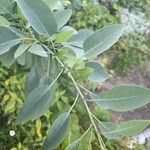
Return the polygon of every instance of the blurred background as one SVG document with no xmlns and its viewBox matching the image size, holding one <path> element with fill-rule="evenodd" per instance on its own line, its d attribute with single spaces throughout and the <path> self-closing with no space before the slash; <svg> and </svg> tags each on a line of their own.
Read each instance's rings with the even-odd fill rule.
<svg viewBox="0 0 150 150">
<path fill-rule="evenodd" d="M 120 39 L 111 49 L 106 51 L 103 55 L 99 56 L 98 61 L 104 65 L 109 71 L 109 79 L 101 85 L 96 86 L 94 90 L 97 91 L 101 91 L 109 89 L 115 85 L 127 83 L 141 85 L 150 88 L 150 0 L 62 0 L 62 4 L 66 7 L 72 9 L 73 13 L 71 20 L 68 24 L 78 30 L 85 28 L 88 28 L 96 30 L 109 25 L 114 24 L 121 23 L 126 25 L 126 30 L 124 34 Z M 24 125 L 15 125 L 13 122 L 18 113 L 19 110 L 22 105 L 25 98 L 24 93 L 24 83 L 28 72 L 28 68 L 20 66 L 16 64 L 10 64 L 10 68 L 6 68 L 4 64 L 0 64 L 0 150 L 41 150 L 41 146 L 47 130 L 51 125 L 49 118 L 55 119 L 55 112 L 62 109 L 62 104 L 58 102 L 58 108 L 53 108 L 43 117 L 34 122 L 30 122 Z M 150 119 L 150 106 L 145 106 L 145 107 L 130 113 L 126 113 L 124 114 L 112 112 L 110 113 L 103 110 L 95 109 L 93 110 L 102 121 L 108 121 L 112 120 L 116 122 L 120 122 L 126 120 L 139 118 Z M 104 139 L 108 150 L 126 150 L 130 149 L 141 150 L 146 150 L 150 149 L 149 142 L 139 143 L 138 142 L 132 146 L 131 139 L 124 139 L 117 141 L 112 141 Z M 88 122 L 86 111 L 82 110 L 80 103 L 77 108 L 80 109 L 80 114 L 73 116 L 73 121 L 72 126 L 74 130 L 73 132 L 76 136 L 80 135 L 80 130 L 84 129 L 83 123 Z M 88 139 L 85 139 L 81 144 L 80 150 L 96 150 L 100 149 L 96 145 L 96 141 L 93 141 L 92 146 L 87 147 Z M 62 99 L 67 102 L 68 96 L 64 94 L 66 92 L 61 88 L 56 94 L 56 99 Z M 64 142 L 59 149 L 63 150 L 66 144 Z M 6 64 L 8 65 L 6 59 Z"/>
</svg>

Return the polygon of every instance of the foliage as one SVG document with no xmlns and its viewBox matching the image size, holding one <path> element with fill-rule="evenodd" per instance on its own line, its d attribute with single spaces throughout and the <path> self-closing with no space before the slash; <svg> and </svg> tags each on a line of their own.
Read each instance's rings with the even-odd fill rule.
<svg viewBox="0 0 150 150">
<path fill-rule="evenodd" d="M 9 0 L 2 3 L 1 14 L 2 26 L 0 26 L 0 60 L 6 67 L 10 67 L 16 62 L 23 66 L 27 66 L 30 72 L 25 83 L 25 88 L 17 82 L 16 86 L 20 90 L 14 93 L 9 93 L 12 97 L 12 101 L 8 106 L 7 101 L 9 96 L 2 93 L 4 101 L 1 105 L 6 115 L 10 111 L 19 114 L 17 118 L 13 116 L 9 122 L 14 125 L 16 131 L 19 130 L 20 135 L 17 134 L 14 140 L 15 147 L 11 149 L 41 149 L 41 145 L 45 149 L 54 149 L 58 148 L 63 149 L 106 149 L 102 135 L 109 139 L 117 139 L 122 137 L 135 135 L 149 126 L 150 120 L 134 120 L 125 122 L 120 125 L 110 122 L 104 122 L 96 116 L 96 112 L 92 111 L 93 107 L 116 110 L 114 111 L 127 111 L 141 107 L 150 101 L 149 96 L 150 90 L 142 87 L 128 85 L 115 87 L 105 93 L 94 93 L 85 88 L 84 84 L 86 80 L 93 81 L 97 83 L 104 81 L 107 77 L 107 71 L 100 65 L 94 61 L 96 56 L 102 53 L 116 43 L 123 33 L 125 27 L 120 24 L 109 26 L 96 31 L 86 29 L 79 32 L 69 26 L 65 26 L 71 16 L 72 11 L 69 9 L 64 9 L 59 0 L 50 2 L 54 5 L 49 5 L 48 1 L 24 0 L 19 0 L 13 1 Z M 3 143 L 2 148 L 6 149 L 7 135 L 2 134 Z M 23 143 L 29 146 L 24 146 L 20 143 L 15 146 L 24 131 L 22 139 Z M 23 89 L 25 89 L 25 100 L 23 104 L 24 95 L 18 96 Z M 8 86 L 9 82 L 3 81 L 2 86 Z M 133 104 L 128 107 L 124 103 L 130 104 L 130 98 Z M 135 98 L 144 100 L 137 103 Z M 36 133 L 38 138 L 31 138 Z M 83 129 L 78 125 L 81 121 Z M 31 121 L 30 124 L 25 124 L 27 121 Z M 14 110 L 14 105 L 19 107 Z M 83 123 L 83 119 L 89 119 Z M 25 138 L 25 132 L 29 139 Z M 8 109 L 4 108 L 6 103 Z M 18 109 L 21 105 L 21 108 L 18 113 Z M 23 127 L 17 124 L 24 124 Z M 31 134 L 25 131 L 30 130 Z M 11 88 L 15 86 L 14 82 Z M 8 14 L 8 6 L 10 11 Z M 10 131 L 10 136 L 13 136 Z M 84 144 L 81 142 L 86 141 Z M 20 65 L 18 68 L 22 68 Z M 7 116 L 6 120 L 8 124 Z"/>
<path fill-rule="evenodd" d="M 147 9 L 143 10 L 142 11 L 143 6 L 144 8 L 148 2 L 141 1 L 134 3 L 136 2 L 120 1 L 114 1 L 116 2 L 108 1 L 100 1 L 100 5 L 99 3 L 93 4 L 86 2 L 79 4 L 83 7 L 74 7 L 76 2 L 74 1 L 68 6 L 75 10 L 71 20 L 70 21 L 70 25 L 78 29 L 87 28 L 87 27 L 93 29 L 98 29 L 105 26 L 106 25 L 120 23 L 123 19 L 123 23 L 127 24 L 127 25 L 131 23 L 131 18 L 128 18 L 128 20 L 124 21 L 126 16 L 127 19 L 127 14 L 122 14 L 124 9 L 128 9 L 137 12 L 134 12 L 135 15 L 130 17 L 135 18 L 138 14 L 137 10 L 138 11 L 143 12 L 144 10 L 144 14 Z M 135 22 L 133 18 L 133 20 L 134 24 L 129 25 L 129 26 L 126 30 L 126 34 L 123 35 L 123 36 L 118 43 L 113 46 L 110 51 L 107 51 L 101 59 L 103 58 L 103 60 L 107 60 L 106 64 L 108 68 L 114 70 L 116 74 L 125 74 L 136 65 L 138 65 L 148 59 L 149 61 L 149 53 L 148 55 L 149 47 L 149 42 L 147 36 L 149 36 L 149 33 L 144 33 L 149 32 L 147 26 L 144 32 L 142 31 L 142 33 L 136 30 L 144 30 L 142 28 L 149 25 L 143 23 L 142 19 L 138 20 Z"/>
</svg>

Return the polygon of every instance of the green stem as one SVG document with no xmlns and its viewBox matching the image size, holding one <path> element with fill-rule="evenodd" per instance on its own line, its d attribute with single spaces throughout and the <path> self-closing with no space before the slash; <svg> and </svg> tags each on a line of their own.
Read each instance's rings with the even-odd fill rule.
<svg viewBox="0 0 150 150">
<path fill-rule="evenodd" d="M 84 96 L 78 86 L 76 82 L 70 72 L 69 71 L 68 75 L 71 79 L 73 82 L 75 86 L 83 101 L 87 111 L 92 124 L 93 124 L 93 126 L 96 132 L 100 145 L 102 149 L 103 150 L 107 150 L 105 146 L 101 137 L 98 132 L 99 132 L 97 127 L 94 121 L 89 108 L 87 103 L 86 102 L 84 98 Z"/>
</svg>

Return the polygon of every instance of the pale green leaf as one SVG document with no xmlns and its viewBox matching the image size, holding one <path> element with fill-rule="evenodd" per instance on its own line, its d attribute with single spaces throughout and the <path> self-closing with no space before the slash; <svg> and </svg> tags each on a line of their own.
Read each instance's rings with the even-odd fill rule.
<svg viewBox="0 0 150 150">
<path fill-rule="evenodd" d="M 83 48 L 83 44 L 86 39 L 94 33 L 94 31 L 89 29 L 83 29 L 78 32 L 78 33 L 71 37 L 71 39 L 67 42 L 70 44 L 74 46 L 75 46 Z"/>
<path fill-rule="evenodd" d="M 15 63 L 14 54 L 17 47 L 15 46 L 16 47 L 12 47 L 9 52 L 3 53 L 5 54 L 0 55 L 0 60 L 4 66 L 8 68 Z"/>
<path fill-rule="evenodd" d="M 70 114 L 68 113 L 64 113 L 60 115 L 53 124 L 48 133 L 48 137 L 47 135 L 44 145 L 44 149 L 47 150 L 52 150 L 58 147 L 58 146 L 63 140 L 66 137 L 67 133 L 67 132 L 69 128 L 71 119 L 70 118 Z"/>
<path fill-rule="evenodd" d="M 26 101 L 25 102 L 17 119 L 17 122 L 22 123 L 30 120 L 34 120 L 42 116 L 47 111 L 51 104 L 52 104 L 55 93 L 55 87 L 54 83 L 49 84 L 51 85 L 44 84 L 39 86 L 31 92 L 28 96 Z"/>
<path fill-rule="evenodd" d="M 19 43 L 21 40 L 19 37 L 20 36 L 18 36 L 8 28 L 6 27 L 0 27 L 0 55 L 5 53 L 10 50 L 10 48 Z"/>
<path fill-rule="evenodd" d="M 43 0 L 48 6 L 52 11 L 56 8 L 59 2 L 59 0 Z"/>
<path fill-rule="evenodd" d="M 31 53 L 42 57 L 48 57 L 48 55 L 42 46 L 39 44 L 33 43 L 35 44 L 31 44 L 33 45 L 27 50 Z"/>
<path fill-rule="evenodd" d="M 0 17 L 0 26 L 2 26 L 9 27 L 11 24 L 8 20 L 1 16 Z"/>
<path fill-rule="evenodd" d="M 24 66 L 26 62 L 25 57 L 26 59 L 26 53 L 23 53 L 22 55 L 17 58 L 17 61 L 19 64 Z"/>
<path fill-rule="evenodd" d="M 83 48 L 85 52 L 85 56 L 88 57 L 94 57 L 100 54 L 109 48 L 116 43 L 122 34 L 124 30 L 124 26 L 122 25 L 112 25 L 107 27 L 106 27 L 99 30 L 94 33 L 89 37 L 86 39 L 83 45 Z"/>
<path fill-rule="evenodd" d="M 93 69 L 94 70 L 91 75 L 90 75 L 88 79 L 91 81 L 96 82 L 104 82 L 107 78 L 108 80 L 108 73 L 106 69 L 99 64 L 95 62 L 88 62 L 87 64 L 86 62 L 86 67 L 89 67 Z"/>
<path fill-rule="evenodd" d="M 69 31 L 65 31 L 55 35 L 55 42 L 58 43 L 63 43 L 69 40 L 72 36 L 74 32 L 73 30 L 67 30 Z"/>
<path fill-rule="evenodd" d="M 56 32 L 57 30 L 57 24 L 54 17 L 52 12 L 46 4 L 41 0 L 23 0 L 16 0 L 21 10 L 31 26 L 40 34 L 45 34 L 50 36 Z"/>
<path fill-rule="evenodd" d="M 19 47 L 16 51 L 14 55 L 14 57 L 15 59 L 22 55 L 31 45 L 24 44 L 20 46 Z"/>
<path fill-rule="evenodd" d="M 72 14 L 72 10 L 68 9 L 65 9 L 67 10 L 58 11 L 54 13 L 55 18 L 58 26 L 58 29 L 62 28 L 69 20 Z"/>
<path fill-rule="evenodd" d="M 91 128 L 91 125 L 86 132 L 79 138 L 71 143 L 72 144 L 69 144 L 65 150 L 78 150 L 80 144 L 82 140 L 87 134 Z"/>
<path fill-rule="evenodd" d="M 12 12 L 13 4 L 13 0 L 0 0 L 0 14 L 11 13 Z"/>
<path fill-rule="evenodd" d="M 28 93 L 30 93 L 35 89 L 37 88 L 39 84 L 40 78 L 38 74 L 37 67 L 35 66 L 33 66 L 27 78 L 25 85 L 25 90 L 26 96 L 30 94 Z"/>
<path fill-rule="evenodd" d="M 110 139 L 116 139 L 121 138 L 127 136 L 131 136 L 136 135 L 141 132 L 147 127 L 150 125 L 150 121 L 148 120 L 134 120 L 126 122 L 125 122 L 119 125 L 116 124 L 112 122 L 102 122 L 99 124 L 103 135 L 107 138 Z"/>
<path fill-rule="evenodd" d="M 122 112 L 126 111 L 130 111 L 136 109 L 145 105 L 149 103 L 150 101 L 150 89 L 145 88 L 143 87 L 131 85 L 126 85 L 122 86 L 118 86 L 111 89 L 110 91 L 106 92 L 106 94 L 102 96 L 93 97 L 97 104 L 101 107 L 105 109 L 110 109 L 116 111 Z"/>
</svg>

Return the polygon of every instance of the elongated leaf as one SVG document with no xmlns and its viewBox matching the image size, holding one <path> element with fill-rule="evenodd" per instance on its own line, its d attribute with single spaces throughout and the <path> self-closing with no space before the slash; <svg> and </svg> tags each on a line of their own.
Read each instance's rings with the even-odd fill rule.
<svg viewBox="0 0 150 150">
<path fill-rule="evenodd" d="M 56 32 L 57 30 L 57 25 L 54 17 L 52 12 L 46 4 L 41 0 L 16 0 L 21 10 L 28 21 L 33 28 L 40 34 L 45 34 L 50 36 Z"/>
<path fill-rule="evenodd" d="M 113 88 L 109 91 L 103 96 L 102 97 L 100 96 L 94 98 L 97 104 L 98 102 L 99 106 L 105 109 L 112 109 L 112 110 L 121 112 L 133 110 L 137 108 L 141 107 L 149 103 L 150 101 L 150 89 L 145 88 L 137 86 L 126 85 L 124 86 L 118 86 Z"/>
<path fill-rule="evenodd" d="M 102 122 L 100 125 L 100 126 L 102 133 L 106 138 L 111 139 L 116 139 L 127 136 L 131 136 L 136 135 L 141 132 L 147 127 L 150 125 L 150 121 L 148 120 L 134 120 L 126 122 L 125 122 L 119 125 L 116 124 L 112 122 Z"/>
<path fill-rule="evenodd" d="M 14 57 L 15 59 L 22 55 L 31 45 L 24 44 L 20 46 L 16 51 L 14 55 Z"/>
<path fill-rule="evenodd" d="M 88 57 L 94 57 L 100 54 L 109 48 L 116 43 L 122 34 L 124 30 L 124 26 L 122 25 L 111 25 L 113 26 L 109 26 L 101 29 L 92 34 L 89 38 L 86 39 L 83 45 L 83 49 L 85 50 L 85 56 Z"/>
<path fill-rule="evenodd" d="M 67 42 L 70 44 L 74 46 L 75 46 L 83 48 L 83 44 L 86 39 L 94 33 L 94 31 L 89 29 L 83 29 L 78 32 L 78 33 L 71 37 L 71 39 Z"/>
<path fill-rule="evenodd" d="M 90 67 L 90 68 L 94 69 L 93 73 L 90 75 L 88 79 L 94 82 L 101 82 L 105 81 L 108 77 L 108 73 L 106 69 L 103 68 L 105 67 L 103 67 L 99 64 L 95 62 L 88 62 L 86 65 L 86 67 Z"/>
<path fill-rule="evenodd" d="M 11 13 L 12 12 L 13 4 L 13 0 L 0 0 L 0 14 Z"/>
<path fill-rule="evenodd" d="M 17 46 L 13 47 L 12 47 L 9 52 L 3 53 L 5 54 L 0 55 L 0 60 L 4 66 L 8 68 L 15 63 L 14 54 L 17 47 Z"/>
<path fill-rule="evenodd" d="M 69 144 L 65 150 L 78 150 L 80 143 L 82 140 L 87 134 L 91 128 L 91 126 L 81 137 L 74 141 L 70 144 Z"/>
<path fill-rule="evenodd" d="M 5 53 L 10 50 L 11 47 L 19 43 L 21 40 L 19 37 L 20 36 L 18 36 L 8 28 L 6 27 L 0 27 L 0 55 Z"/>
<path fill-rule="evenodd" d="M 27 97 L 29 94 L 30 93 L 35 89 L 37 88 L 39 84 L 40 78 L 37 71 L 37 67 L 35 66 L 33 66 L 29 74 L 25 84 L 25 92 Z"/>
<path fill-rule="evenodd" d="M 17 58 L 17 61 L 19 64 L 24 66 L 26 62 L 25 57 L 26 59 L 26 53 L 23 53 L 22 55 Z"/>
<path fill-rule="evenodd" d="M 55 36 L 55 42 L 58 43 L 63 43 L 69 40 L 72 36 L 74 31 L 72 30 L 67 30 L 69 31 L 65 31 L 60 33 L 56 35 Z"/>
<path fill-rule="evenodd" d="M 65 150 L 78 150 L 81 140 L 80 138 L 76 140 L 69 145 Z"/>
<path fill-rule="evenodd" d="M 9 27 L 11 24 L 8 20 L 1 16 L 0 17 L 0 26 L 2 26 Z"/>
<path fill-rule="evenodd" d="M 28 50 L 29 52 L 42 57 L 48 57 L 47 53 L 46 52 L 43 47 L 39 44 L 33 44 Z"/>
<path fill-rule="evenodd" d="M 55 16 L 56 21 L 58 26 L 58 29 L 62 28 L 69 20 L 72 14 L 72 11 L 69 9 L 65 9 L 67 10 L 58 11 L 54 14 Z"/>
<path fill-rule="evenodd" d="M 52 103 L 53 97 L 54 99 L 55 90 L 55 86 L 54 84 L 49 85 L 43 84 L 45 85 L 42 85 L 38 87 L 29 94 L 26 101 L 25 102 L 17 119 L 17 122 L 22 123 L 30 120 L 34 120 L 42 116 L 47 110 Z"/>
<path fill-rule="evenodd" d="M 52 11 L 56 8 L 59 2 L 59 0 L 43 0 L 48 6 Z"/>
<path fill-rule="evenodd" d="M 56 148 L 57 148 L 57 147 L 63 140 L 66 136 L 67 134 L 68 128 L 69 130 L 70 121 L 71 121 L 69 113 L 64 113 L 58 117 L 52 126 L 45 141 L 44 145 L 44 149 L 47 150 L 52 150 Z"/>
</svg>

